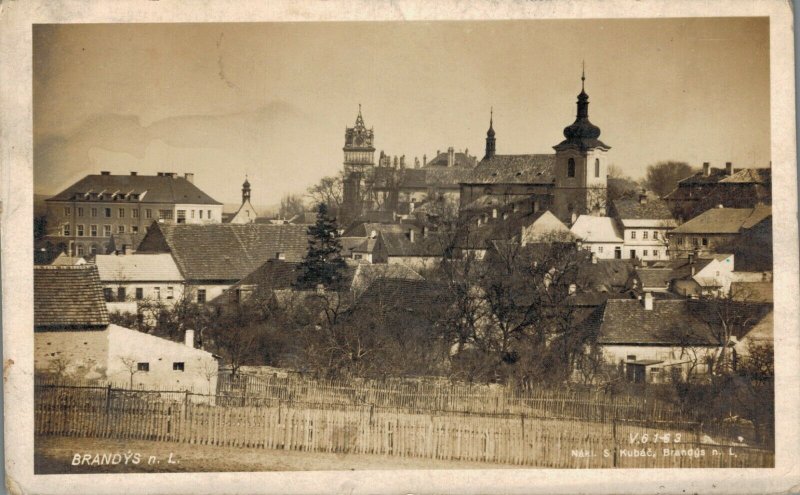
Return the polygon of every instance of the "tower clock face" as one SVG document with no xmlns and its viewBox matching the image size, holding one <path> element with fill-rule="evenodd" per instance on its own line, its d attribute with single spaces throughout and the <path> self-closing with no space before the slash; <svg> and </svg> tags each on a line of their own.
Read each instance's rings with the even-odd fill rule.
<svg viewBox="0 0 800 495">
<path fill-rule="evenodd" d="M 359 136 L 355 138 L 355 144 L 356 146 L 360 146 L 363 145 L 364 141 L 362 137 L 360 136 Z"/>
</svg>

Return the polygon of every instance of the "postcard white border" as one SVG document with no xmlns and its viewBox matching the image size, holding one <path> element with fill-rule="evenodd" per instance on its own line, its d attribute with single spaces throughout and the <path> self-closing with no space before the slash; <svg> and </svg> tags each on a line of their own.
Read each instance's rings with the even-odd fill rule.
<svg viewBox="0 0 800 495">
<path fill-rule="evenodd" d="M 791 4 L 777 0 L 709 1 L 546 0 L 538 1 L 440 1 L 404 0 L 373 2 L 364 0 L 298 1 L 148 1 L 144 0 L 62 1 L 35 0 L 0 3 L 0 175 L 2 267 L 4 369 L 5 385 L 5 441 L 7 485 L 12 493 L 60 494 L 139 493 L 441 493 L 584 493 L 761 493 L 798 491 L 800 480 L 800 456 L 798 450 L 800 415 L 800 347 L 797 294 L 800 287 L 798 265 L 794 59 Z M 587 18 L 718 17 L 732 16 L 770 16 L 771 104 L 773 184 L 776 340 L 776 465 L 775 469 L 565 470 L 533 469 L 506 470 L 400 471 L 74 475 L 33 475 L 33 434 L 32 209 L 31 25 L 37 23 L 212 22 L 376 20 L 458 20 Z"/>
</svg>

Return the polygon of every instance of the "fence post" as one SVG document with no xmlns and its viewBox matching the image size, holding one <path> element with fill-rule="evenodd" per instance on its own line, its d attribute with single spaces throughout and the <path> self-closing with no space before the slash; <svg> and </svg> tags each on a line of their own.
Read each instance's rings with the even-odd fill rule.
<svg viewBox="0 0 800 495">
<path fill-rule="evenodd" d="M 616 431 L 617 421 L 615 417 L 612 421 L 612 441 L 614 446 L 613 449 L 613 467 L 618 467 L 618 451 L 617 436 Z"/>
<path fill-rule="evenodd" d="M 372 427 L 373 423 L 374 405 L 375 404 L 370 404 L 369 423 L 370 427 L 371 425 Z"/>
</svg>

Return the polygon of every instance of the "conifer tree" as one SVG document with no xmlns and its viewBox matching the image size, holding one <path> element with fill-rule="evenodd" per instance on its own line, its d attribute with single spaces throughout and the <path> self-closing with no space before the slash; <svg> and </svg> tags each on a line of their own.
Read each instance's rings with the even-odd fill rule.
<svg viewBox="0 0 800 495">
<path fill-rule="evenodd" d="M 341 255 L 341 246 L 338 236 L 336 221 L 328 216 L 328 209 L 324 203 L 320 203 L 317 208 L 317 219 L 315 224 L 308 227 L 308 250 L 304 259 L 298 267 L 300 274 L 296 284 L 301 288 L 313 288 L 320 284 L 326 287 L 330 287 L 338 283 L 346 266 L 345 262 Z"/>
</svg>

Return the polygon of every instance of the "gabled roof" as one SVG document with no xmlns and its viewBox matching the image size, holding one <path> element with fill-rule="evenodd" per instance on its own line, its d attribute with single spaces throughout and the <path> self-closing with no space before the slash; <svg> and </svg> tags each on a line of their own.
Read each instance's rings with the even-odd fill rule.
<svg viewBox="0 0 800 495">
<path fill-rule="evenodd" d="M 771 215 L 771 206 L 758 206 L 754 208 L 716 208 L 710 209 L 672 230 L 671 234 L 738 234 L 742 228 L 750 228 Z"/>
<path fill-rule="evenodd" d="M 116 175 L 92 174 L 85 177 L 46 201 L 67 201 L 76 199 L 76 195 L 80 195 L 79 200 L 90 200 L 83 195 L 91 192 L 98 193 L 105 191 L 105 194 L 110 195 L 118 191 L 123 195 L 131 193 L 140 195 L 138 200 L 127 198 L 119 202 L 189 204 L 222 205 L 183 177 L 164 175 L 151 176 L 145 175 Z"/>
<path fill-rule="evenodd" d="M 706 184 L 718 182 L 728 176 L 725 168 L 709 167 L 709 175 L 705 175 L 702 170 L 690 176 L 678 181 L 678 188 L 698 184 Z"/>
<path fill-rule="evenodd" d="M 629 279 L 635 268 L 635 260 L 627 259 L 596 259 L 591 263 L 584 263 L 580 265 L 579 280 L 589 289 L 602 292 L 614 292 L 620 290 L 626 286 Z"/>
<path fill-rule="evenodd" d="M 301 261 L 306 254 L 308 243 L 307 226 L 303 225 L 236 224 L 180 225 L 168 225 L 153 223 L 139 247 L 138 253 L 157 252 L 170 252 L 186 281 L 209 280 L 229 281 L 242 279 L 271 258 L 275 258 L 277 253 L 281 253 L 287 262 Z"/>
<path fill-rule="evenodd" d="M 91 264 L 74 266 L 34 266 L 34 325 L 36 329 L 43 330 L 63 328 L 105 328 L 109 323 L 108 313 L 96 266 Z"/>
<path fill-rule="evenodd" d="M 744 184 L 751 183 L 767 185 L 771 185 L 771 168 L 746 168 L 735 172 L 731 175 L 720 180 L 719 183 Z"/>
<path fill-rule="evenodd" d="M 618 199 L 612 201 L 614 211 L 616 212 L 617 217 L 623 221 L 627 219 L 668 220 L 672 220 L 673 216 L 666 202 L 658 199 L 648 199 L 643 201 L 632 199 Z"/>
<path fill-rule="evenodd" d="M 475 166 L 477 162 L 477 158 L 464 152 L 454 152 L 454 164 L 452 168 L 456 167 L 463 168 L 471 168 Z M 428 161 L 424 168 L 437 167 L 448 167 L 448 151 L 438 153 L 435 157 Z"/>
<path fill-rule="evenodd" d="M 691 301 L 679 299 L 653 299 L 653 310 L 646 310 L 642 301 L 633 299 L 609 299 L 606 303 L 598 308 L 584 323 L 598 336 L 598 342 L 602 345 L 706 345 L 711 346 L 719 344 L 708 324 L 695 316 L 695 310 L 690 307 Z"/>
<path fill-rule="evenodd" d="M 94 261 L 98 269 L 99 277 L 102 282 L 133 282 L 180 281 L 184 280 L 171 254 L 167 253 L 154 253 L 152 254 L 111 255 L 97 255 Z"/>
<path fill-rule="evenodd" d="M 521 237 L 524 228 L 526 236 L 524 242 L 533 242 L 559 239 L 563 241 L 571 237 L 570 230 L 548 210 L 540 210 L 536 212 L 521 209 L 515 212 L 503 207 L 498 214 L 497 218 L 491 218 L 477 226 L 477 220 L 480 215 L 473 215 L 472 218 L 463 217 L 465 221 L 455 237 L 454 246 L 465 249 L 487 249 L 492 241 L 503 240 L 511 240 L 522 241 Z M 552 238 L 547 237 L 552 234 Z"/>
<path fill-rule="evenodd" d="M 525 155 L 495 155 L 488 159 L 481 160 L 468 177 L 464 178 L 463 183 L 468 184 L 552 184 L 554 180 L 555 154 L 527 154 Z"/>
<path fill-rule="evenodd" d="M 589 215 L 580 215 L 570 230 L 576 237 L 586 242 L 622 243 L 623 239 L 615 221 L 609 217 L 600 217 Z"/>
</svg>

